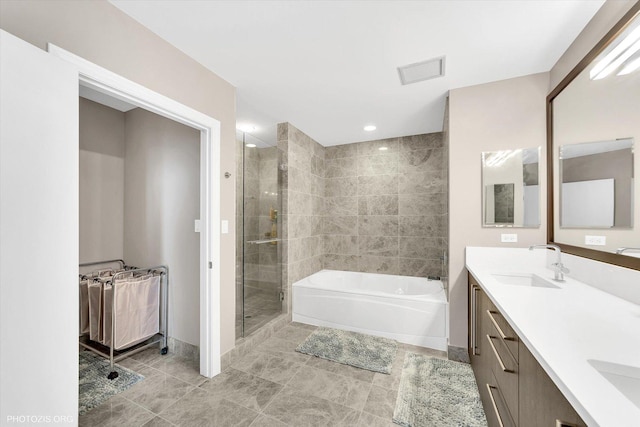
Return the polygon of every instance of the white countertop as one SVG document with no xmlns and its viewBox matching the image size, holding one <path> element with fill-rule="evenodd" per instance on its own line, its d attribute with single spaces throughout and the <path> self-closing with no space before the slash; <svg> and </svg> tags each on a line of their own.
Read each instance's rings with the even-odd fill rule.
<svg viewBox="0 0 640 427">
<path fill-rule="evenodd" d="M 560 289 L 511 285 L 499 283 L 492 273 L 533 273 L 546 278 L 553 278 L 553 271 L 546 268 L 548 250 L 530 250 L 526 249 L 466 247 L 466 267 L 479 283 L 550 377 L 583 419 L 590 426 L 640 426 L 640 409 L 629 400 L 590 364 L 588 360 L 597 360 L 640 368 L 640 306 L 568 277 L 563 283 L 554 282 Z M 635 283 L 630 284 L 640 287 L 639 276 L 633 276 Z"/>
</svg>

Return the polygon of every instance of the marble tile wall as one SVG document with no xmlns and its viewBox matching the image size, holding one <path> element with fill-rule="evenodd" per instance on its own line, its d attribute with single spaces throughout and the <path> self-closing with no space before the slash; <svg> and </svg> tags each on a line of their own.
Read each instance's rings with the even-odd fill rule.
<svg viewBox="0 0 640 427">
<path fill-rule="evenodd" d="M 433 133 L 326 147 L 325 152 L 325 208 L 322 223 L 322 232 L 324 240 L 323 267 L 330 269 L 416 276 L 443 275 L 442 257 L 447 245 L 447 174 L 448 164 L 446 160 L 442 133 Z"/>
<path fill-rule="evenodd" d="M 282 280 L 285 303 L 284 307 L 291 317 L 291 284 L 322 269 L 323 253 L 323 232 L 324 190 L 325 148 L 289 123 L 280 123 L 278 127 L 278 147 L 281 163 L 287 165 L 286 171 L 281 171 L 282 211 L 281 222 L 283 242 L 280 246 L 282 263 Z"/>
</svg>

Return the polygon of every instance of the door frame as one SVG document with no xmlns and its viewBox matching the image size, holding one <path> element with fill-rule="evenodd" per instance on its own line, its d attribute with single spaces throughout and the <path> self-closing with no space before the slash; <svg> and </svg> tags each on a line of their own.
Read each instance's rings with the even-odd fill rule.
<svg viewBox="0 0 640 427">
<path fill-rule="evenodd" d="M 215 119 L 108 70 L 53 44 L 48 43 L 47 49 L 49 53 L 74 65 L 78 71 L 79 84 L 132 104 L 200 131 L 201 162 L 200 169 L 200 218 L 201 224 L 200 243 L 200 375 L 211 378 L 221 372 L 220 341 L 221 337 L 220 304 L 221 273 L 220 258 L 220 122 Z"/>
</svg>

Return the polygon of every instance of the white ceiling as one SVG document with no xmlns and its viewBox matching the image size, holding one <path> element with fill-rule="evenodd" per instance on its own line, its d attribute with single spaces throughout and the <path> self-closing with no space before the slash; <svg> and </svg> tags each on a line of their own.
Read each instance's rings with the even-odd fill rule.
<svg viewBox="0 0 640 427">
<path fill-rule="evenodd" d="M 275 139 L 273 124 L 288 121 L 325 146 L 442 130 L 445 96 L 450 89 L 485 83 L 549 70 L 604 2 L 604 0 L 468 1 L 268 1 L 110 0 L 114 5 L 237 87 L 237 122 L 255 124 L 255 135 L 266 140 Z M 444 55 L 446 59 L 446 76 L 405 86 L 400 85 L 397 67 Z M 365 132 L 362 127 L 370 122 L 376 125 L 377 131 Z"/>
</svg>

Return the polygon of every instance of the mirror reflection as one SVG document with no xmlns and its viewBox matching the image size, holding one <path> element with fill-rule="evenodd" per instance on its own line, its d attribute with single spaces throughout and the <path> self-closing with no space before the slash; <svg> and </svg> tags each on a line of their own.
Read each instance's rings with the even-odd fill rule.
<svg viewBox="0 0 640 427">
<path fill-rule="evenodd" d="M 541 148 L 536 148 L 482 152 L 483 226 L 488 227 L 539 227 L 540 223 L 539 156 Z"/>
<path fill-rule="evenodd" d="M 633 156 L 634 142 L 640 133 L 640 54 L 640 20 L 636 18 L 608 45 L 561 91 L 551 100 L 553 169 L 558 172 L 553 175 L 554 196 L 553 242 L 615 254 L 621 248 L 640 248 L 640 234 L 637 230 L 640 219 L 640 186 L 634 183 L 634 171 L 640 167 L 638 156 Z M 621 252 L 626 256 L 637 256 L 638 251 L 629 249 Z"/>
<path fill-rule="evenodd" d="M 626 138 L 617 140 L 575 144 L 561 145 L 559 154 L 561 179 L 560 196 L 560 226 L 564 228 L 630 228 L 633 224 L 633 138 Z"/>
</svg>

